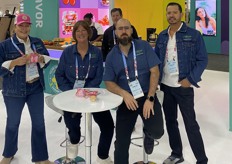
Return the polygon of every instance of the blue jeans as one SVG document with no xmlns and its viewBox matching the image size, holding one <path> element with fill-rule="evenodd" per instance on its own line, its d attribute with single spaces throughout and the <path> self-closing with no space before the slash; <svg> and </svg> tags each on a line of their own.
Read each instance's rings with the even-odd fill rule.
<svg viewBox="0 0 232 164">
<path fill-rule="evenodd" d="M 32 158 L 32 162 L 35 162 L 47 160 L 48 158 L 47 144 L 45 131 L 44 114 L 44 95 L 42 86 L 39 80 L 31 84 L 26 83 L 26 90 L 27 94 L 26 97 L 18 97 L 4 96 L 4 101 L 6 106 L 7 116 L 7 120 L 5 134 L 5 145 L 3 153 L 3 156 L 7 158 L 11 157 L 15 155 L 18 149 L 18 133 L 21 116 L 25 103 L 27 103 L 32 124 L 31 141 Z"/>
<path fill-rule="evenodd" d="M 183 156 L 182 151 L 183 150 L 181 138 L 177 119 L 178 115 L 177 110 L 177 105 L 179 105 L 180 111 L 182 115 L 185 126 L 185 127 L 190 144 L 192 150 L 197 160 L 197 164 L 207 164 L 208 159 L 207 158 L 205 152 L 204 145 L 200 131 L 200 128 L 196 120 L 196 117 L 194 109 L 194 91 L 192 87 L 187 88 L 179 87 L 170 87 L 163 84 L 161 84 L 161 89 L 164 93 L 163 107 L 169 139 L 169 143 L 172 150 L 172 151 L 171 155 L 177 157 L 181 157 Z"/>
<path fill-rule="evenodd" d="M 148 119 L 144 119 L 143 114 L 143 107 L 144 103 L 146 100 L 146 96 L 145 96 L 138 99 L 137 100 L 139 108 L 135 111 L 129 110 L 124 102 L 118 107 L 116 118 L 116 139 L 115 144 L 114 159 L 114 163 L 117 164 L 128 164 L 129 162 L 129 148 L 131 141 L 131 137 L 138 115 L 142 118 L 144 126 L 143 128 L 143 132 L 147 135 L 152 138 L 157 139 L 161 138 L 164 133 L 163 123 L 163 119 L 162 115 L 161 106 L 156 96 L 155 95 L 154 108 L 154 115 L 151 114 L 150 118 Z"/>
</svg>

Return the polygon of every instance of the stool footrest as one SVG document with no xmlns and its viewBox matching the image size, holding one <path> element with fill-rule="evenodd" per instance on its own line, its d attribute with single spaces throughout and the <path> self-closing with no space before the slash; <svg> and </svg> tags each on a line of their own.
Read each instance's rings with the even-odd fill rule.
<svg viewBox="0 0 232 164">
<path fill-rule="evenodd" d="M 148 161 L 150 162 L 146 163 L 142 162 L 144 161 L 140 161 L 133 163 L 136 164 L 157 164 L 154 162 Z"/>
<path fill-rule="evenodd" d="M 62 157 L 54 161 L 56 162 L 53 163 L 58 164 L 82 164 L 86 161 L 81 157 L 77 156 L 76 158 L 72 160 L 68 159 L 64 156 L 65 157 Z"/>
</svg>

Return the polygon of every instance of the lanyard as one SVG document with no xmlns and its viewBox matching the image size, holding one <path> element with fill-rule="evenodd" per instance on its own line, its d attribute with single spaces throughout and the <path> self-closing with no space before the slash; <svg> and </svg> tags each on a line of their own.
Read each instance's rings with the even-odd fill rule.
<svg viewBox="0 0 232 164">
<path fill-rule="evenodd" d="M 113 37 L 114 44 L 115 46 L 116 42 L 115 30 L 113 30 Z"/>
<path fill-rule="evenodd" d="M 23 57 L 25 55 L 14 42 L 12 37 L 11 36 L 11 41 L 13 45 L 18 51 Z M 34 53 L 36 53 L 36 49 L 34 44 L 32 44 L 33 49 Z"/>
<path fill-rule="evenodd" d="M 86 76 L 84 80 L 88 78 L 88 76 L 90 69 L 90 63 L 91 57 L 91 53 L 89 53 L 89 64 Z M 78 60 L 76 56 L 76 80 L 78 80 Z"/>
<path fill-rule="evenodd" d="M 176 42 L 175 45 L 173 49 L 176 54 L 177 49 Z M 168 60 L 168 46 L 166 49 L 166 57 Z"/>
<path fill-rule="evenodd" d="M 135 77 L 138 78 L 137 62 L 136 58 L 135 47 L 134 42 L 132 42 L 133 50 L 133 55 L 134 63 L 135 73 Z M 124 53 L 121 53 L 123 60 L 125 71 L 127 79 L 129 82 L 129 78 L 128 67 L 126 61 L 125 55 L 122 54 Z"/>
</svg>

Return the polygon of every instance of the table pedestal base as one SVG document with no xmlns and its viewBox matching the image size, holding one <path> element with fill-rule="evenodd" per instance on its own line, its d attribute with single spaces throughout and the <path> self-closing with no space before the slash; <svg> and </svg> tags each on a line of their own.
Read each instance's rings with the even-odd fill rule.
<svg viewBox="0 0 232 164">
<path fill-rule="evenodd" d="M 65 155 L 64 157 L 58 158 L 60 159 L 55 160 L 55 164 L 86 164 L 85 160 L 81 157 L 77 156 L 76 158 L 71 161 L 70 159 L 66 159 Z"/>
<path fill-rule="evenodd" d="M 144 161 L 140 161 L 133 163 L 136 164 L 157 164 L 154 162 L 149 161 L 148 163 L 144 163 Z"/>
</svg>

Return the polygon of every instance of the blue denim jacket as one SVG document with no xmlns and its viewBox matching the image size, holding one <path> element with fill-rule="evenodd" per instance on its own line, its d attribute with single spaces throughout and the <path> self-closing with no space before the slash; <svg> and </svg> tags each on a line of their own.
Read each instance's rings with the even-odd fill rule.
<svg viewBox="0 0 232 164">
<path fill-rule="evenodd" d="M 61 91 L 65 91 L 73 89 L 76 79 L 76 60 L 78 63 L 78 79 L 81 80 L 85 80 L 85 84 L 84 87 L 87 88 L 99 88 L 102 81 L 103 71 L 103 62 L 101 50 L 94 46 L 89 44 L 88 52 L 87 53 L 83 59 L 77 50 L 77 44 L 69 46 L 63 51 L 58 66 L 56 70 L 55 75 L 58 85 L 58 86 Z M 88 77 L 89 78 L 85 79 L 87 74 L 89 66 L 90 63 L 90 68 L 89 72 Z M 91 58 L 89 61 L 90 54 L 91 52 Z"/>
<path fill-rule="evenodd" d="M 199 87 L 197 83 L 201 80 L 201 76 L 208 63 L 208 57 L 205 45 L 203 38 L 200 33 L 196 30 L 187 26 L 183 21 L 183 24 L 180 30 L 176 32 L 176 42 L 178 58 L 179 72 L 179 81 L 180 81 L 186 78 L 188 79 L 190 83 L 196 87 Z M 162 63 L 160 65 L 160 80 L 161 82 L 163 71 L 164 63 L 169 36 L 168 32 L 168 28 L 160 33 L 156 43 L 156 46 L 155 51 Z"/>
<path fill-rule="evenodd" d="M 3 79 L 3 87 L 2 92 L 4 96 L 24 97 L 27 93 L 26 92 L 26 65 L 20 66 L 15 66 L 14 70 L 14 73 L 3 67 L 2 68 L 2 64 L 6 61 L 13 60 L 21 56 L 21 55 L 12 43 L 10 38 L 8 38 L 8 39 L 0 43 L 0 64 L 1 68 L 0 71 L 0 75 Z M 37 53 L 45 55 L 49 55 L 49 54 L 43 43 L 41 39 L 29 36 L 30 41 L 32 50 L 33 50 L 32 44 L 33 45 L 34 43 L 36 50 Z M 25 53 L 25 49 L 24 44 L 19 42 L 15 34 L 13 37 L 14 42 L 19 48 L 23 53 Z M 43 87 L 44 87 L 44 82 L 43 69 L 39 67 L 41 66 L 37 63 L 39 73 L 40 81 Z M 44 69 L 48 64 L 48 63 L 43 67 Z"/>
</svg>

